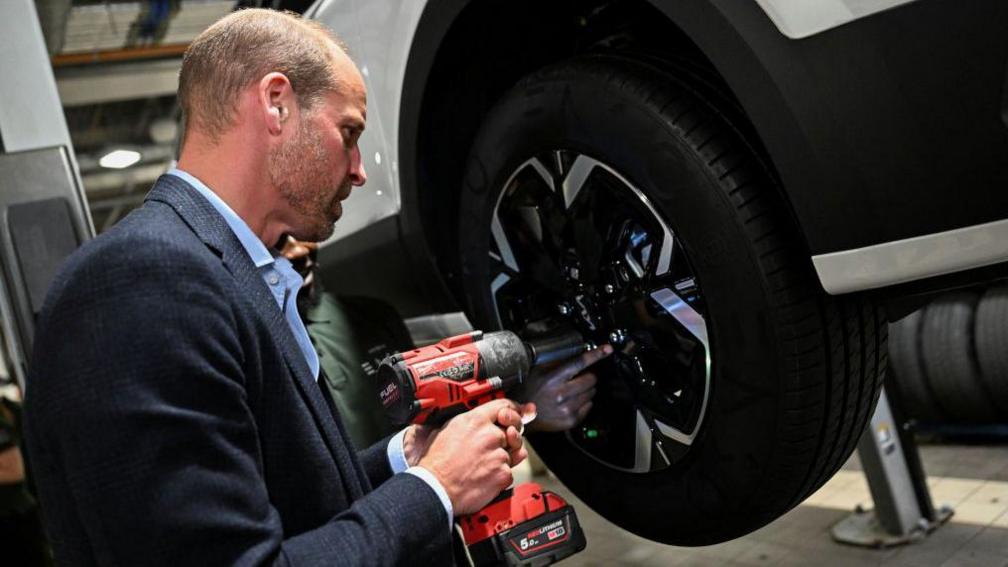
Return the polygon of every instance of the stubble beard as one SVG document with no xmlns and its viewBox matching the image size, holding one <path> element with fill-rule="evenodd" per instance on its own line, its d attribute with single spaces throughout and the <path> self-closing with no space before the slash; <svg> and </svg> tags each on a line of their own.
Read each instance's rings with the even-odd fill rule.
<svg viewBox="0 0 1008 567">
<path fill-rule="evenodd" d="M 338 203 L 338 195 L 344 193 L 333 173 L 332 158 L 325 153 L 321 137 L 307 119 L 300 124 L 295 138 L 269 154 L 269 171 L 271 183 L 278 188 L 280 194 L 290 207 L 302 217 L 301 225 L 291 227 L 290 233 L 295 239 L 311 242 L 322 242 L 334 232 L 334 223 L 341 214 L 341 207 Z"/>
</svg>

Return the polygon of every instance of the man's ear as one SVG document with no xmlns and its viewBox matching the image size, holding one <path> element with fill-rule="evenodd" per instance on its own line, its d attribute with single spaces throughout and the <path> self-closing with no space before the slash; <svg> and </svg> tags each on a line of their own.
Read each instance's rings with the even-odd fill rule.
<svg viewBox="0 0 1008 567">
<path fill-rule="evenodd" d="M 270 134 L 275 135 L 281 134 L 287 121 L 297 110 L 297 100 L 289 80 L 283 73 L 273 72 L 264 76 L 259 82 L 257 92 L 257 105 L 262 113 L 266 127 Z"/>
</svg>

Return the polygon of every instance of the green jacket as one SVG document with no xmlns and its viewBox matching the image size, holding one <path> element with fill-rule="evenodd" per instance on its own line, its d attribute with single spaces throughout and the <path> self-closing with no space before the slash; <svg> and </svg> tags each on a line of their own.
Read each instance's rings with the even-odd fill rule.
<svg viewBox="0 0 1008 567">
<path fill-rule="evenodd" d="M 365 448 L 400 429 L 389 422 L 379 399 L 375 376 L 379 363 L 390 354 L 414 348 L 407 328 L 394 308 L 378 300 L 362 297 L 339 297 L 323 292 L 317 305 L 309 309 L 305 315 L 306 328 L 319 356 L 320 366 L 324 371 L 328 388 L 347 431 L 358 448 Z"/>
</svg>

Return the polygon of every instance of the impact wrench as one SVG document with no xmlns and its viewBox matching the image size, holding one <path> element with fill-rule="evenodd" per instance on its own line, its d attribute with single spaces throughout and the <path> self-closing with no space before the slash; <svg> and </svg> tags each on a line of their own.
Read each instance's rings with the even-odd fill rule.
<svg viewBox="0 0 1008 567">
<path fill-rule="evenodd" d="M 585 351 L 585 342 L 579 333 L 569 332 L 526 343 L 513 333 L 508 331 L 486 333 L 475 331 L 445 339 L 435 344 L 389 356 L 381 364 L 378 371 L 381 401 L 394 422 L 439 425 L 452 417 L 495 399 L 501 398 L 513 387 L 523 383 L 534 366 L 571 358 Z M 506 490 L 480 511 L 459 519 L 465 543 L 475 566 L 545 566 L 585 549 L 586 541 L 574 511 L 560 496 L 530 481 Z"/>
</svg>

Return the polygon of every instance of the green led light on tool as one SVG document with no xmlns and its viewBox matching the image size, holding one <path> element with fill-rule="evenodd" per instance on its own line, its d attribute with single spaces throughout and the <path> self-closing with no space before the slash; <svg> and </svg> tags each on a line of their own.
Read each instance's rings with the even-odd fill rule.
<svg viewBox="0 0 1008 567">
<path fill-rule="evenodd" d="M 598 436 L 598 431 L 594 429 L 586 429 L 585 434 L 586 438 L 591 439 L 597 438 Z"/>
</svg>

